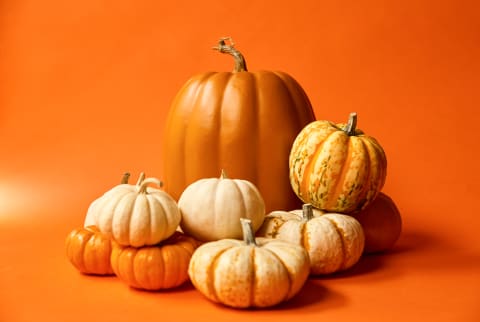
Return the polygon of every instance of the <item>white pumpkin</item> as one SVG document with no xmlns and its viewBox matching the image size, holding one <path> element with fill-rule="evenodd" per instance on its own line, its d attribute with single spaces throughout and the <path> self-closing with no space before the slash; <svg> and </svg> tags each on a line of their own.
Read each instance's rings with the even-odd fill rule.
<svg viewBox="0 0 480 322">
<path fill-rule="evenodd" d="M 146 245 L 154 245 L 170 237 L 175 231 L 180 223 L 181 217 L 180 211 L 176 202 L 171 196 L 162 190 L 147 186 L 150 184 L 154 184 L 160 187 L 162 184 L 160 180 L 156 178 L 148 178 L 142 173 L 136 185 L 126 184 L 121 184 L 113 188 L 107 192 L 101 197 L 94 201 L 90 207 L 85 222 L 94 224 L 104 233 L 109 233 L 118 244 L 126 246 L 140 247 Z"/>
<path fill-rule="evenodd" d="M 182 220 L 180 226 L 183 232 L 201 241 L 211 241 L 228 238 L 238 239 L 242 238 L 242 231 L 241 227 L 238 223 L 241 218 L 246 218 L 251 220 L 252 226 L 255 232 L 261 225 L 265 216 L 265 203 L 259 191 L 254 184 L 246 180 L 234 179 L 228 179 L 223 170 L 220 178 L 209 178 L 201 179 L 191 184 L 184 190 L 179 199 L 178 203 L 182 216 Z"/>
<path fill-rule="evenodd" d="M 309 254 L 311 267 L 311 275 L 317 275 L 330 274 L 336 272 L 345 270 L 351 267 L 358 262 L 363 252 L 365 241 L 365 237 L 361 224 L 354 218 L 348 215 L 336 213 L 325 213 L 321 210 L 315 209 L 309 204 L 305 204 L 302 210 L 295 210 L 291 212 L 281 211 L 275 211 L 268 214 L 262 226 L 257 233 L 258 236 L 276 238 L 303 246 Z"/>
<path fill-rule="evenodd" d="M 301 290 L 309 275 L 309 256 L 303 247 L 277 239 L 267 238 L 254 238 L 250 220 L 241 219 L 244 232 L 244 240 L 230 239 L 224 239 L 203 244 L 191 256 L 188 273 L 193 285 L 209 300 L 236 308 L 259 307 L 267 307 L 276 305 L 293 297 Z"/>
</svg>

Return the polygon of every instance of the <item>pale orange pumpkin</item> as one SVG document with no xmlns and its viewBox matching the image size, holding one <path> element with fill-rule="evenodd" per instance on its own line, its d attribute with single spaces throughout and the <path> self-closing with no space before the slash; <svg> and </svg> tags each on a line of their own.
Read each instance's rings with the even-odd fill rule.
<svg viewBox="0 0 480 322">
<path fill-rule="evenodd" d="M 362 225 L 365 235 L 365 253 L 372 253 L 386 251 L 392 248 L 400 237 L 402 229 L 402 219 L 398 209 L 392 198 L 385 194 L 380 192 L 376 199 L 366 208 L 358 213 L 352 214 Z"/>
<path fill-rule="evenodd" d="M 290 299 L 300 291 L 309 276 L 309 256 L 302 246 L 276 239 L 266 238 L 255 238 L 250 220 L 242 218 L 241 220 L 244 236 L 243 240 L 231 239 L 224 239 L 203 244 L 194 253 L 189 264 L 188 273 L 194 287 L 207 298 L 212 301 L 236 308 L 259 307 L 266 307 L 273 306 Z"/>
<path fill-rule="evenodd" d="M 386 181 L 387 159 L 383 149 L 376 139 L 363 133 L 360 129 L 356 129 L 357 117 L 356 113 L 351 113 L 348 124 L 337 124 L 324 120 L 315 121 L 306 126 L 299 134 L 294 141 L 289 158 L 290 180 L 293 190 L 304 203 L 310 203 L 315 207 L 330 212 L 351 213 L 363 209 L 374 200 Z"/>
<path fill-rule="evenodd" d="M 261 225 L 265 216 L 265 206 L 263 198 L 256 187 L 250 181 L 239 179 L 231 179 L 227 177 L 226 173 L 222 170 L 220 178 L 207 178 L 201 179 L 189 185 L 184 191 L 180 197 L 178 204 L 182 217 L 180 225 L 182 231 L 198 240 L 205 241 L 211 241 L 228 238 L 240 239 L 242 236 L 242 231 L 241 227 L 238 223 L 241 218 L 246 218 L 251 220 L 252 228 L 256 231 Z"/>
<path fill-rule="evenodd" d="M 69 260 L 76 269 L 85 274 L 102 275 L 112 275 L 113 273 L 110 262 L 110 258 L 112 249 L 112 244 L 110 236 L 102 233 L 99 230 L 96 226 L 89 226 L 72 230 L 68 235 L 65 241 L 66 255 Z"/>
<path fill-rule="evenodd" d="M 336 213 L 326 213 L 320 210 L 314 208 L 309 204 L 304 204 L 302 210 L 295 210 L 290 212 L 284 211 L 276 211 L 272 212 L 267 215 L 263 224 L 257 232 L 258 236 L 270 238 L 276 238 L 302 246 L 307 250 L 310 258 L 311 275 L 324 275 L 346 270 L 350 268 L 358 262 L 364 249 L 365 237 L 361 224 L 353 217 L 348 215 Z"/>
<path fill-rule="evenodd" d="M 192 254 L 199 244 L 195 239 L 177 231 L 169 238 L 156 245 L 139 247 L 123 246 L 113 242 L 113 249 L 111 255 L 111 263 L 113 271 L 117 277 L 131 287 L 139 289 L 150 290 L 170 289 L 179 286 L 188 280 L 188 267 Z"/>
<path fill-rule="evenodd" d="M 188 185 L 202 178 L 216 177 L 222 168 L 227 169 L 230 176 L 247 180 L 256 185 L 264 198 L 267 211 L 278 209 L 292 209 L 302 204 L 291 189 L 288 176 L 288 157 L 293 141 L 302 128 L 315 119 L 309 99 L 298 82 L 286 73 L 278 71 L 247 71 L 246 64 L 242 54 L 222 38 L 216 48 L 219 52 L 231 55 L 235 58 L 235 69 L 231 72 L 209 72 L 193 76 L 178 92 L 171 105 L 165 128 L 163 145 L 164 189 L 177 200 Z"/>
</svg>

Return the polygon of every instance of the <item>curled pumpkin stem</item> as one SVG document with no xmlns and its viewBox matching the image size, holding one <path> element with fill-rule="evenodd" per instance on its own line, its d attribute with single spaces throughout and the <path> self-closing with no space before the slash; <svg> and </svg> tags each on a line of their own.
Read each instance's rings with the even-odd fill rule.
<svg viewBox="0 0 480 322">
<path fill-rule="evenodd" d="M 234 43 L 231 37 L 222 37 L 218 42 L 217 46 L 213 47 L 213 49 L 219 51 L 220 53 L 224 53 L 229 54 L 234 57 L 235 63 L 234 72 L 248 71 L 247 70 L 246 62 L 242 54 L 235 48 L 234 47 Z"/>
<path fill-rule="evenodd" d="M 162 181 L 156 178 L 149 178 L 142 180 L 142 181 L 138 187 L 138 193 L 146 193 L 147 191 L 147 186 L 150 184 L 154 184 L 158 186 L 158 187 L 162 187 L 163 185 Z"/>
<path fill-rule="evenodd" d="M 136 184 L 138 186 L 140 186 L 141 185 L 145 178 L 145 173 L 143 172 L 141 172 Z"/>
</svg>

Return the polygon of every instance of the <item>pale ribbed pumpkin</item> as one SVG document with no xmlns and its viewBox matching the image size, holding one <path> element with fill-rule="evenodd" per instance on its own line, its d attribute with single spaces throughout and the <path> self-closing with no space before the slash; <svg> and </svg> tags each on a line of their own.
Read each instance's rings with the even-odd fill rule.
<svg viewBox="0 0 480 322">
<path fill-rule="evenodd" d="M 346 270 L 350 268 L 360 260 L 364 248 L 365 238 L 361 224 L 353 217 L 347 215 L 335 213 L 325 213 L 317 209 L 314 210 L 310 204 L 305 204 L 302 210 L 295 210 L 290 212 L 282 211 L 275 211 L 268 214 L 265 219 L 264 223 L 258 231 L 256 235 L 271 238 L 276 238 L 303 246 L 307 251 L 309 255 L 312 275 L 324 275 Z"/>
<path fill-rule="evenodd" d="M 256 185 L 264 198 L 267 211 L 278 209 L 293 209 L 302 205 L 291 189 L 288 176 L 288 158 L 292 143 L 303 127 L 315 119 L 309 99 L 297 81 L 284 72 L 264 71 L 248 71 L 243 56 L 230 44 L 225 44 L 225 39 L 221 39 L 216 49 L 220 52 L 232 55 L 235 60 L 235 68 L 233 72 L 209 72 L 193 76 L 178 92 L 171 105 L 165 127 L 162 158 L 164 167 L 163 177 L 165 184 L 165 190 L 177 200 L 186 187 L 197 180 L 216 176 L 221 168 L 227 169 L 230 176 L 247 180 Z"/>
<path fill-rule="evenodd" d="M 385 152 L 375 138 L 366 135 L 361 130 L 356 129 L 357 117 L 356 113 L 351 113 L 348 124 L 336 124 L 323 120 L 312 122 L 301 131 L 294 141 L 289 158 L 290 180 L 293 190 L 304 203 L 310 203 L 315 207 L 330 212 L 351 213 L 363 209 L 374 200 L 385 183 L 387 166 Z"/>
<path fill-rule="evenodd" d="M 259 228 L 263 221 L 265 216 L 265 205 L 262 196 L 256 187 L 250 182 L 246 180 L 228 178 L 222 169 L 220 178 L 209 178 L 201 179 L 191 184 L 184 190 L 178 202 L 182 218 L 180 225 L 183 232 L 201 241 L 212 241 L 227 238 L 236 238 L 238 239 L 242 237 L 242 231 L 241 227 L 238 223 L 241 217 L 251 219 L 253 228 L 255 231 Z"/>
<path fill-rule="evenodd" d="M 161 180 L 154 178 L 148 178 L 142 173 L 136 185 L 127 184 L 123 184 L 116 186 L 97 199 L 92 206 L 93 215 L 90 217 L 96 224 L 103 233 L 109 233 L 116 242 L 122 245 L 128 245 L 136 247 L 155 244 L 171 236 L 175 231 L 180 223 L 181 217 L 180 211 L 174 199 L 163 190 L 147 186 L 151 183 L 161 187 Z"/>
<path fill-rule="evenodd" d="M 242 219 L 242 223 L 244 235 L 243 240 L 225 239 L 204 244 L 195 251 L 190 261 L 188 273 L 194 287 L 199 291 L 209 300 L 236 308 L 259 307 L 266 307 L 273 306 L 289 299 L 296 295 L 305 283 L 309 274 L 309 258 L 304 248 L 281 240 L 268 238 L 254 238 L 253 231 L 250 225 L 250 220 Z"/>
<path fill-rule="evenodd" d="M 156 245 L 139 247 L 122 246 L 114 243 L 111 258 L 112 269 L 117 277 L 131 287 L 146 290 L 152 290 L 169 289 L 179 286 L 188 280 L 188 267 L 192 254 L 199 244 L 196 240 L 179 232 L 175 232 L 171 237 Z"/>
<path fill-rule="evenodd" d="M 76 269 L 85 274 L 102 275 L 112 275 L 113 273 L 110 262 L 110 258 L 112 249 L 112 244 L 110 236 L 102 233 L 99 230 L 96 226 L 89 226 L 72 230 L 68 235 L 65 241 L 66 255 L 69 260 Z"/>
</svg>

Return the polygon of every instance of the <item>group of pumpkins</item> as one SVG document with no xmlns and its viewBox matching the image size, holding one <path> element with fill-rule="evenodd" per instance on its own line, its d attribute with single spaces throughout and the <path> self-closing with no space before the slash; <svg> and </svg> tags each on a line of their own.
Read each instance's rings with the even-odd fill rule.
<svg viewBox="0 0 480 322">
<path fill-rule="evenodd" d="M 232 307 L 269 307 L 290 299 L 299 292 L 310 275 L 323 276 L 349 269 L 358 262 L 362 255 L 390 249 L 398 239 L 401 229 L 400 214 L 392 199 L 381 191 L 385 182 L 387 165 L 384 151 L 377 141 L 356 128 L 357 115 L 353 112 L 345 125 L 323 120 L 316 120 L 309 99 L 299 84 L 290 76 L 282 72 L 262 71 L 249 73 L 242 55 L 228 38 L 221 38 L 215 50 L 234 56 L 236 69 L 232 72 L 211 72 L 192 77 L 179 92 L 173 101 L 166 124 L 163 159 L 165 185 L 157 178 L 146 178 L 142 172 L 135 184 L 128 184 L 129 174 L 125 174 L 121 182 L 92 202 L 88 209 L 83 227 L 73 230 L 66 238 L 66 256 L 78 270 L 87 274 L 114 275 L 134 288 L 149 290 L 171 289 L 188 281 L 208 299 Z"/>
</svg>

